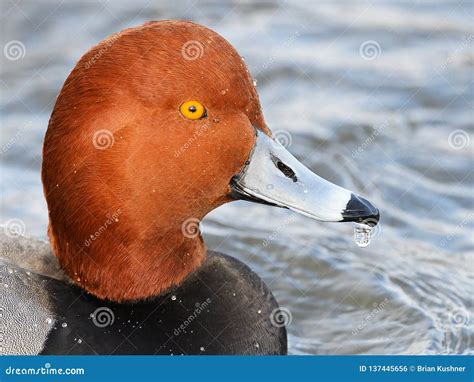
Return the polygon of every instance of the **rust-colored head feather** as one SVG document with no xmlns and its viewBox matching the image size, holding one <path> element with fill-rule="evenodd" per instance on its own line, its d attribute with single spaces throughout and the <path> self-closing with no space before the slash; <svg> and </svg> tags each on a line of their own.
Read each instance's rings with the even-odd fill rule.
<svg viewBox="0 0 474 382">
<path fill-rule="evenodd" d="M 140 299 L 155 295 L 180 282 L 202 262 L 206 251 L 202 238 L 194 225 L 210 211 L 228 201 L 230 179 L 242 168 L 254 144 L 253 125 L 267 132 L 254 86 L 242 59 L 228 42 L 211 30 L 189 22 L 179 21 L 153 22 L 113 35 L 93 48 L 82 57 L 64 84 L 51 117 L 44 144 L 42 178 L 49 211 L 49 236 L 55 253 L 64 269 L 75 282 L 94 295 L 116 301 Z M 208 118 L 196 120 L 186 119 L 179 111 L 179 105 L 190 100 L 197 100 L 205 106 Z"/>
</svg>

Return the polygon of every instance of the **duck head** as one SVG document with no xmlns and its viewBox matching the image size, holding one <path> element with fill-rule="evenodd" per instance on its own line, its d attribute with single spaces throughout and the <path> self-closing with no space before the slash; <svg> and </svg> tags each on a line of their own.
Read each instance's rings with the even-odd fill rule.
<svg viewBox="0 0 474 382">
<path fill-rule="evenodd" d="M 366 200 L 313 174 L 274 139 L 264 120 L 255 87 L 243 59 L 225 39 L 205 27 L 184 21 L 161 21 L 122 31 L 101 42 L 82 57 L 67 79 L 59 95 L 50 120 L 44 143 L 42 177 L 49 213 L 49 236 L 55 254 L 72 280 L 97 297 L 118 301 L 141 299 L 156 295 L 179 283 L 204 261 L 206 250 L 197 223 L 213 209 L 232 200 L 243 199 L 289 208 L 315 219 L 326 221 L 378 221 L 378 211 Z"/>
</svg>

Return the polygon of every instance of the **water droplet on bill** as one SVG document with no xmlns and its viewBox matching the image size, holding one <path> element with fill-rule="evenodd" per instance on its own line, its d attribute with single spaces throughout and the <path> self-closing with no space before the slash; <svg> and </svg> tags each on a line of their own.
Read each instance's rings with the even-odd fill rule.
<svg viewBox="0 0 474 382">
<path fill-rule="evenodd" d="M 366 225 L 358 225 L 354 227 L 354 237 L 356 244 L 360 247 L 367 247 L 370 243 L 373 229 L 374 228 Z"/>
</svg>

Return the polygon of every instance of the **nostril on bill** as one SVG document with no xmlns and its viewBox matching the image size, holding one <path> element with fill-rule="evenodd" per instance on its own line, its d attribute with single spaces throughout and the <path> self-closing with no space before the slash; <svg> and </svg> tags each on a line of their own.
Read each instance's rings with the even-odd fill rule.
<svg viewBox="0 0 474 382">
<path fill-rule="evenodd" d="M 288 166 L 279 160 L 278 159 L 275 163 L 276 167 L 287 177 L 293 180 L 293 182 L 297 182 L 297 177 L 294 171 Z"/>
</svg>

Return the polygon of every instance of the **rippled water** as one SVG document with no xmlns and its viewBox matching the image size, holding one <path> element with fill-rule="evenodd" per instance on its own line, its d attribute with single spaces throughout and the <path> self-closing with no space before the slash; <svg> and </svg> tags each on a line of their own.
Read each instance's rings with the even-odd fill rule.
<svg viewBox="0 0 474 382">
<path fill-rule="evenodd" d="M 21 218 L 27 235 L 46 238 L 47 213 L 39 177 L 42 141 L 57 93 L 73 65 L 88 48 L 112 32 L 153 19 L 187 18 L 211 27 L 232 42 L 245 59 L 257 82 L 267 123 L 296 156 L 316 172 L 334 182 L 367 196 L 381 210 L 382 221 L 370 246 L 359 249 L 353 241 L 352 225 L 319 223 L 283 210 L 242 202 L 227 205 L 211 213 L 202 226 L 209 247 L 238 257 L 261 275 L 273 291 L 280 304 L 291 312 L 292 320 L 288 328 L 291 354 L 376 353 L 473 353 L 473 109 L 473 2 L 408 2 L 389 4 L 319 2 L 236 4 L 190 2 L 162 4 L 155 2 L 103 3 L 15 2 L 1 1 L 1 47 L 14 40 L 21 41 L 20 54 L 11 51 L 0 56 L 1 178 L 1 222 Z"/>
</svg>

